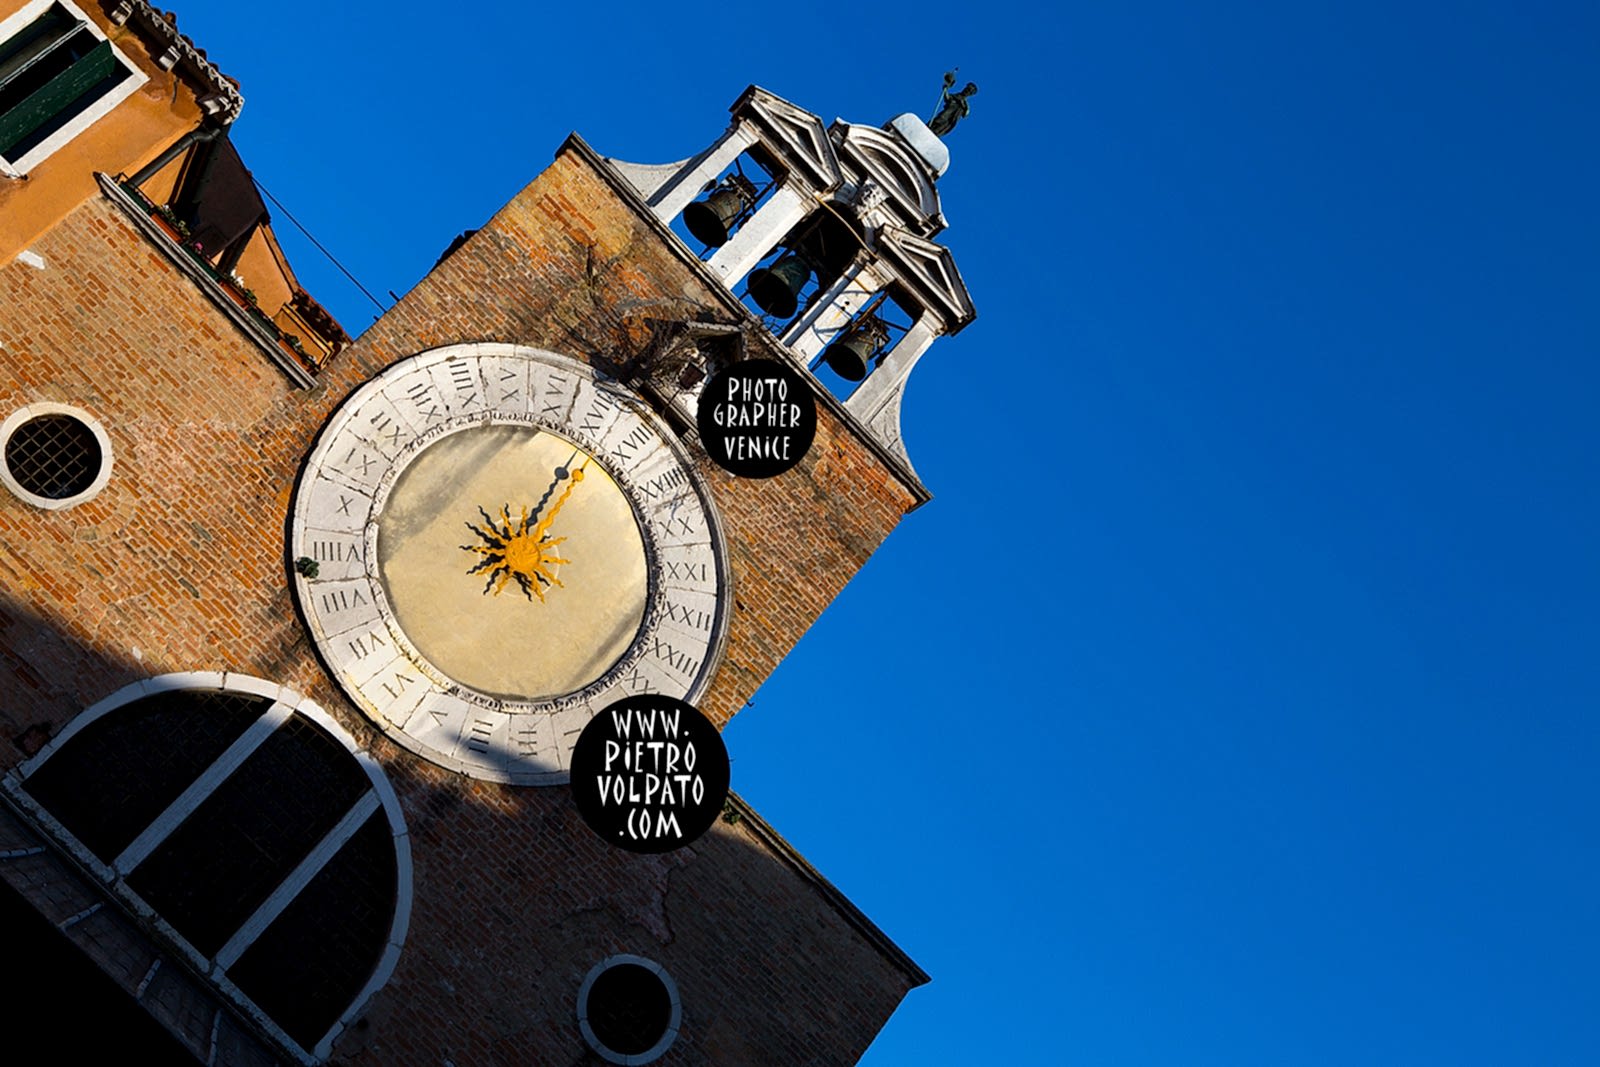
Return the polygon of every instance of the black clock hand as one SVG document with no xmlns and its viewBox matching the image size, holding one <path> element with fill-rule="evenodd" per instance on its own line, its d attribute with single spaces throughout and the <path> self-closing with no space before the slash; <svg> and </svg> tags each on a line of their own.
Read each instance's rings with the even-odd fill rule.
<svg viewBox="0 0 1600 1067">
<path fill-rule="evenodd" d="M 570 458 L 554 470 L 555 479 L 536 504 L 529 515 L 529 520 L 536 520 L 560 482 L 570 477 L 570 465 L 579 452 L 575 449 Z"/>
</svg>

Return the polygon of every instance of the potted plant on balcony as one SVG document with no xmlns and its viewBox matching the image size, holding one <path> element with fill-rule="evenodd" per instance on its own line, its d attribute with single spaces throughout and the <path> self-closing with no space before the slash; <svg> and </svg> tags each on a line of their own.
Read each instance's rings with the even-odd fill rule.
<svg viewBox="0 0 1600 1067">
<path fill-rule="evenodd" d="M 150 217 L 155 224 L 172 240 L 180 245 L 188 240 L 190 231 L 186 225 L 168 205 L 155 205 Z"/>
</svg>

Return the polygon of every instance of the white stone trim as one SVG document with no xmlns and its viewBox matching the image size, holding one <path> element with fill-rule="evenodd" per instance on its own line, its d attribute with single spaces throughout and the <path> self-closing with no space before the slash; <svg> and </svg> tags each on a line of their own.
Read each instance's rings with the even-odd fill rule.
<svg viewBox="0 0 1600 1067">
<path fill-rule="evenodd" d="M 65 145 L 140 89 L 149 77 L 113 46 L 112 53 L 117 62 L 130 72 L 129 76 L 39 144 L 14 161 L 0 158 L 0 171 L 11 176 L 22 176 Z M 105 41 L 107 37 L 97 24 L 70 0 L 31 0 L 14 14 L 0 22 L 0 41 L 10 39 L 50 8 L 58 3 L 82 22 L 98 40 Z"/>
<path fill-rule="evenodd" d="M 940 199 L 926 160 L 916 152 L 900 130 L 892 132 L 876 127 L 841 122 L 836 122 L 833 132 L 838 140 L 841 157 L 881 187 L 907 224 L 924 236 L 944 230 L 947 224 L 941 210 Z"/>
<path fill-rule="evenodd" d="M 664 1055 L 675 1041 L 680 1031 L 682 1010 L 678 988 L 671 976 L 661 965 L 647 958 L 630 954 L 616 954 L 601 961 L 588 972 L 580 988 L 577 999 L 577 1013 L 580 1030 L 585 1041 L 594 1052 L 609 1063 L 628 1066 L 649 1064 Z M 588 1021 L 588 996 L 595 982 L 606 971 L 623 964 L 635 964 L 652 972 L 662 981 L 669 995 L 671 1010 L 668 1027 L 661 1039 L 651 1048 L 643 1053 L 627 1055 L 616 1052 L 603 1044 L 594 1033 Z"/>
<path fill-rule="evenodd" d="M 700 156 L 687 162 L 674 176 L 664 183 L 647 198 L 652 211 L 660 221 L 667 222 L 679 215 L 688 204 L 694 201 L 706 183 L 716 178 L 756 141 L 753 133 L 743 124 L 737 122 Z"/>
<path fill-rule="evenodd" d="M 911 327 L 888 352 L 882 363 L 858 388 L 845 405 L 862 423 L 871 425 L 893 398 L 902 392 L 912 370 L 934 341 L 943 333 L 937 315 L 930 311 L 924 311 Z"/>
<path fill-rule="evenodd" d="M 112 473 L 113 457 L 110 439 L 100 421 L 81 408 L 53 402 L 39 401 L 24 406 L 11 413 L 0 425 L 0 481 L 11 493 L 30 505 L 49 511 L 63 510 L 92 499 L 108 484 Z M 33 419 L 49 415 L 62 415 L 73 418 L 88 428 L 94 437 L 101 452 L 101 466 L 94 481 L 82 492 L 70 497 L 55 499 L 38 496 L 24 488 L 15 478 L 3 458 L 4 449 L 14 433 L 22 426 Z"/>
<path fill-rule="evenodd" d="M 808 364 L 813 364 L 833 342 L 851 325 L 856 314 L 888 284 L 870 264 L 859 259 L 848 267 L 796 322 L 780 340 Z"/>
<path fill-rule="evenodd" d="M 902 438 L 900 411 L 905 387 L 913 368 L 943 331 L 938 314 L 926 309 L 846 402 L 846 408 L 887 447 L 891 448 L 909 465 L 910 459 Z"/>
<path fill-rule="evenodd" d="M 707 266 L 730 289 L 768 255 L 789 232 L 817 206 L 816 201 L 791 182 L 786 182 L 775 189 L 768 199 L 707 262 Z"/>
</svg>

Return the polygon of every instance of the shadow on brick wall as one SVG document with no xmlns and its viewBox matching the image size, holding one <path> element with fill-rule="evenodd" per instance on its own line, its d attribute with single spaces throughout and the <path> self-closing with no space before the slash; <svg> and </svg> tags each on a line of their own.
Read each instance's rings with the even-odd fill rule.
<svg viewBox="0 0 1600 1067">
<path fill-rule="evenodd" d="M 635 855 L 603 843 L 582 823 L 566 787 L 511 787 L 464 778 L 402 751 L 352 710 L 319 672 L 311 695 L 377 757 L 401 801 L 413 864 L 414 892 L 408 933 L 393 974 L 337 1044 L 331 1062 L 358 1064 L 598 1063 L 580 1037 L 575 1008 L 578 989 L 594 964 L 622 952 L 659 962 L 677 983 L 682 1003 L 681 1035 L 659 1065 L 853 1063 L 909 990 L 928 977 L 736 797 L 729 815 L 696 843 L 662 855 Z M 0 1000 L 0 1018 L 24 1026 L 50 1017 L 63 1035 L 107 1036 L 122 1057 L 152 1038 L 109 1006 L 85 1012 L 84 997 L 128 998 L 184 971 L 176 964 L 154 973 L 143 959 L 160 937 L 87 880 L 104 900 L 88 903 L 81 886 L 38 896 L 48 877 L 24 880 L 42 938 L 23 940 L 22 924 L 4 926 L 8 957 L 24 960 L 22 974 L 38 974 L 42 1000 Z M 0 594 L 0 760 L 7 770 L 39 750 L 82 709 L 152 672 L 133 658 L 89 648 L 13 598 Z M 101 936 L 139 963 L 100 962 L 103 989 L 66 968 L 72 950 L 55 930 L 97 902 L 118 912 L 117 921 L 134 931 Z M 0 830 L 0 854 L 45 846 L 50 856 L 0 860 L 0 878 L 17 886 L 16 864 L 71 863 L 35 826 Z M 259 650 L 255 659 L 303 678 L 312 652 L 304 642 L 294 649 Z M 182 1017 L 174 1028 L 203 1059 L 213 1038 L 205 1021 Z M 203 976 L 187 973 L 167 1002 L 191 1005 L 211 993 Z M 64 985 L 47 985 L 46 973 L 66 975 Z M 84 948 L 83 928 L 71 926 L 71 939 Z M 232 669 L 230 664 L 202 663 L 196 670 Z M 82 1020 L 105 1019 L 94 1035 Z M 177 1062 L 154 1052 L 148 1062 Z M 74 965 L 97 967 L 81 955 Z"/>
</svg>

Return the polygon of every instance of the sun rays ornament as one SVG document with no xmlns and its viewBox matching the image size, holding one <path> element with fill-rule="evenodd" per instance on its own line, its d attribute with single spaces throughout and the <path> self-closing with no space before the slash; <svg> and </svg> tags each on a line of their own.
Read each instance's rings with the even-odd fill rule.
<svg viewBox="0 0 1600 1067">
<path fill-rule="evenodd" d="M 319 656 L 351 700 L 395 741 L 439 765 L 480 778 L 522 784 L 566 783 L 571 746 L 594 713 L 626 695 L 661 694 L 695 703 L 708 688 L 726 636 L 728 566 L 718 519 L 707 488 L 674 431 L 626 386 L 601 378 L 580 361 L 546 351 L 499 342 L 440 347 L 397 362 L 353 391 L 326 424 L 306 461 L 295 495 L 287 560 L 309 559 L 316 567 L 284 568 Z"/>
<path fill-rule="evenodd" d="M 499 595 L 510 581 L 515 580 L 526 598 L 544 603 L 544 587 L 565 587 L 553 569 L 572 561 L 555 555 L 554 549 L 566 541 L 567 537 L 549 538 L 550 527 L 574 489 L 583 479 L 588 460 L 573 471 L 569 466 L 576 454 L 554 472 L 556 480 L 530 514 L 527 508 L 522 509 L 520 521 L 512 523 L 509 504 L 502 506 L 501 524 L 480 507 L 479 512 L 485 521 L 486 530 L 470 522 L 465 524 L 485 543 L 481 545 L 461 545 L 463 550 L 483 555 L 484 559 L 466 572 L 473 575 L 488 568 L 489 576 L 482 593 Z M 557 499 L 549 515 L 530 526 L 556 486 L 570 478 L 570 483 Z"/>
</svg>

